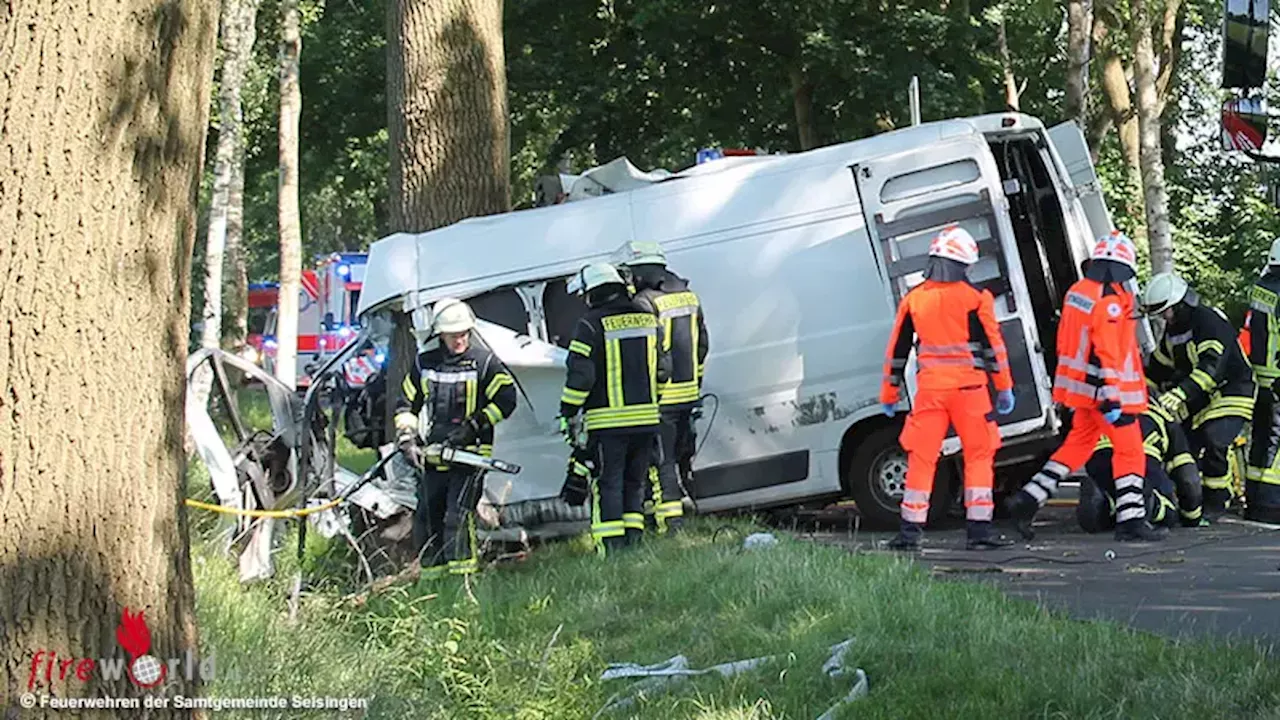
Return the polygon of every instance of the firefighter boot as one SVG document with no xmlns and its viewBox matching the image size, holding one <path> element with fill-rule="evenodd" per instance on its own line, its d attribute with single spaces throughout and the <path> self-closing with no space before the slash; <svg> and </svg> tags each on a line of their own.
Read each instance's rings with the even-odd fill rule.
<svg viewBox="0 0 1280 720">
<path fill-rule="evenodd" d="M 1203 490 L 1203 512 L 1208 515 L 1215 517 L 1225 514 L 1229 506 L 1231 498 L 1231 492 L 1229 488 L 1215 488 L 1205 487 Z"/>
<path fill-rule="evenodd" d="M 887 543 L 887 547 L 892 550 L 918 550 L 920 539 L 923 533 L 923 528 L 920 524 L 902 521 L 898 535 Z"/>
<path fill-rule="evenodd" d="M 1167 529 L 1153 527 L 1146 519 L 1140 518 L 1117 524 L 1114 537 L 1117 542 L 1139 542 L 1164 540 L 1168 533 Z"/>
<path fill-rule="evenodd" d="M 1039 504 L 1034 497 L 1024 490 L 1020 490 L 1010 496 L 1006 503 L 1006 509 L 1014 521 L 1016 529 L 1023 538 L 1029 541 L 1033 539 L 1035 535 L 1032 524 L 1039 509 Z"/>
<path fill-rule="evenodd" d="M 991 521 L 967 521 L 967 550 L 983 550 L 998 549 L 1011 546 L 1015 542 L 994 531 Z"/>
</svg>

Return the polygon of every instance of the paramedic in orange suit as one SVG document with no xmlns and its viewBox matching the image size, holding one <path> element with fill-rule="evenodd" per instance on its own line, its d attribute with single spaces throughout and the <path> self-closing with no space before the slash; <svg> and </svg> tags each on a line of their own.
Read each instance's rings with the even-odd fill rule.
<svg viewBox="0 0 1280 720">
<path fill-rule="evenodd" d="M 889 343 L 880 399 L 885 414 L 893 417 L 914 339 L 918 335 L 916 393 L 899 442 L 909 455 L 906 488 L 901 507 L 901 531 L 888 545 L 894 549 L 917 549 L 927 518 L 940 450 L 950 425 L 954 425 L 963 448 L 965 500 L 969 549 L 1001 548 L 1012 543 L 993 532 L 993 462 L 1001 441 L 992 410 L 987 374 L 994 376 L 999 414 L 1011 413 L 1015 404 L 1006 349 L 995 318 L 993 296 L 968 283 L 966 270 L 980 258 L 977 243 L 965 229 L 949 225 L 931 242 L 925 282 L 909 291 L 900 303 Z"/>
<path fill-rule="evenodd" d="M 1146 382 L 1137 335 L 1135 297 L 1123 284 L 1134 278 L 1135 252 L 1131 241 L 1118 231 L 1096 242 L 1085 277 L 1071 286 L 1066 295 L 1057 332 L 1058 360 L 1052 399 L 1072 410 L 1071 428 L 1062 445 L 1024 487 L 1010 498 L 1008 507 L 1020 533 L 1028 540 L 1034 536 L 1031 525 L 1035 515 L 1070 473 L 1084 466 L 1092 455 L 1100 437 L 1105 434 L 1113 444 L 1112 475 L 1115 480 L 1116 518 L 1115 538 L 1120 541 L 1159 540 L 1165 532 L 1149 525 L 1144 500 L 1145 451 L 1138 417 L 1148 409 Z"/>
</svg>

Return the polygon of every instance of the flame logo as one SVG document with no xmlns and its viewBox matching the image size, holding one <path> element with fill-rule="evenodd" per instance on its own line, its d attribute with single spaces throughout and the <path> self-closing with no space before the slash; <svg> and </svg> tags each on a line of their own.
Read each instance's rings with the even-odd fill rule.
<svg viewBox="0 0 1280 720">
<path fill-rule="evenodd" d="M 131 615 L 129 609 L 125 608 L 121 622 L 116 631 L 116 637 L 121 647 L 128 653 L 131 658 L 135 658 L 145 654 L 151 649 L 151 639 L 149 630 L 143 618 L 143 614 L 140 610 L 136 615 Z"/>
</svg>

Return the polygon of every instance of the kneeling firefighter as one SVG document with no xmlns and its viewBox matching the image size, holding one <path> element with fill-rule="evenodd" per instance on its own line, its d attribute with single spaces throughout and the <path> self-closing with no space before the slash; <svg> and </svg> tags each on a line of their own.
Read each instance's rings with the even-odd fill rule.
<svg viewBox="0 0 1280 720">
<path fill-rule="evenodd" d="M 906 489 L 901 505 L 901 530 L 888 546 L 895 549 L 916 549 L 926 523 L 940 449 L 950 426 L 954 425 L 963 448 L 965 501 L 969 549 L 1004 547 L 1012 543 L 992 532 L 994 458 L 1001 441 L 992 411 L 988 374 L 994 378 L 999 414 L 1011 413 L 1015 404 L 1007 353 L 995 316 L 993 296 L 967 282 L 966 268 L 979 260 L 979 249 L 972 235 L 957 226 L 947 226 L 931 242 L 925 282 L 909 291 L 900 303 L 889 343 L 880 399 L 886 415 L 893 417 L 915 335 L 917 366 L 917 390 L 899 442 L 908 454 Z"/>
<path fill-rule="evenodd" d="M 1197 293 L 1180 277 L 1172 273 L 1161 273 L 1152 278 L 1141 298 L 1145 314 L 1162 316 L 1167 325 L 1146 369 L 1150 385 L 1164 390 L 1154 401 L 1187 427 L 1189 439 L 1203 478 L 1205 511 L 1213 514 L 1225 511 L 1232 497 L 1228 453 L 1253 413 L 1256 389 L 1252 370 L 1239 345 L 1236 332 L 1222 312 L 1201 303 Z"/>
<path fill-rule="evenodd" d="M 1247 340 L 1247 353 L 1259 385 L 1257 401 L 1252 420 L 1251 442 L 1246 473 L 1246 518 L 1269 523 L 1280 523 L 1280 414 L 1280 388 L 1276 385 L 1280 377 L 1280 317 L 1276 307 L 1280 299 L 1280 237 L 1271 246 L 1266 271 L 1251 289 L 1249 316 L 1242 334 Z"/>
<path fill-rule="evenodd" d="M 678 465 L 689 467 L 693 449 L 694 411 L 699 405 L 705 360 L 709 350 L 709 339 L 699 298 L 689 287 L 688 282 L 668 269 L 665 256 L 659 244 L 651 242 L 629 242 L 619 250 L 620 265 L 629 271 L 635 289 L 634 301 L 657 317 L 663 331 L 664 349 L 670 353 L 671 376 L 659 386 L 661 462 L 653 471 L 647 496 L 652 500 L 656 527 L 659 533 L 679 528 L 683 520 L 682 485 Z"/>
<path fill-rule="evenodd" d="M 453 574 L 470 574 L 478 570 L 474 515 L 483 487 L 483 471 L 463 464 L 453 467 L 419 451 L 419 445 L 442 443 L 491 457 L 495 425 L 512 415 L 518 402 L 513 378 L 502 362 L 488 350 L 472 344 L 471 337 L 476 318 L 468 303 L 450 297 L 435 302 L 431 332 L 439 338 L 439 344 L 420 353 L 407 374 L 395 417 L 398 443 L 407 455 L 421 457 L 422 466 L 417 485 L 417 504 L 413 521 L 414 541 L 425 576 L 438 576 L 446 570 Z"/>
<path fill-rule="evenodd" d="M 658 453 L 659 413 L 657 388 L 670 375 L 669 355 L 663 351 L 662 332 L 657 318 L 633 301 L 618 270 L 605 262 L 585 266 L 567 285 L 569 292 L 584 294 L 588 310 L 576 325 L 568 350 L 567 370 L 558 419 L 559 429 L 571 445 L 575 443 L 572 419 L 583 411 L 588 450 L 598 474 L 593 486 L 592 533 L 599 555 L 638 542 L 644 530 L 643 501 L 645 482 Z"/>
<path fill-rule="evenodd" d="M 1096 242 L 1084 277 L 1072 285 L 1066 294 L 1057 333 L 1057 364 L 1052 399 L 1072 410 L 1071 427 L 1061 446 L 1023 488 L 1009 498 L 1008 508 L 1020 533 L 1027 539 L 1033 538 L 1032 523 L 1036 514 L 1068 476 L 1091 459 L 1100 436 L 1108 437 L 1113 447 L 1111 459 L 1116 498 L 1116 540 L 1123 541 L 1162 539 L 1165 530 L 1152 527 L 1147 521 L 1144 500 L 1145 456 L 1138 417 L 1149 408 L 1137 333 L 1135 300 L 1125 284 L 1133 279 L 1136 255 L 1131 241 L 1122 233 L 1114 232 Z"/>
<path fill-rule="evenodd" d="M 1202 491 L 1201 480 L 1182 426 L 1158 406 L 1152 405 L 1139 418 L 1146 461 L 1145 492 L 1146 518 L 1154 526 L 1173 527 L 1180 524 L 1184 527 L 1196 527 L 1207 524 L 1202 515 Z M 1109 438 L 1104 436 L 1100 439 L 1093 455 L 1085 465 L 1087 477 L 1082 480 L 1077 515 L 1081 527 L 1088 532 L 1096 532 L 1113 527 L 1115 511 L 1115 485 L 1112 471 L 1113 449 Z"/>
</svg>

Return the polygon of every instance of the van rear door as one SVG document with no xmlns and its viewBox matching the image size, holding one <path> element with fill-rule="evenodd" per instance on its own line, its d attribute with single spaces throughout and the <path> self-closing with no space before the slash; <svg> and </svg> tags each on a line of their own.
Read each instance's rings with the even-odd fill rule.
<svg viewBox="0 0 1280 720">
<path fill-rule="evenodd" d="M 1017 437 L 1040 430 L 1056 431 L 1057 418 L 1049 413 L 1051 382 L 1040 350 L 1030 297 L 1017 251 L 999 172 L 983 136 L 975 133 L 885 156 L 853 166 L 862 207 L 891 303 L 895 305 L 911 288 L 922 282 L 930 240 L 944 226 L 955 223 L 969 231 L 979 243 L 981 261 L 970 269 L 970 280 L 996 297 L 995 310 L 1009 354 L 1017 403 L 1012 414 L 998 418 L 1002 437 Z M 915 355 L 909 362 L 907 380 L 910 393 L 914 397 Z M 959 450 L 958 440 L 951 436 L 943 447 L 946 454 Z"/>
</svg>

